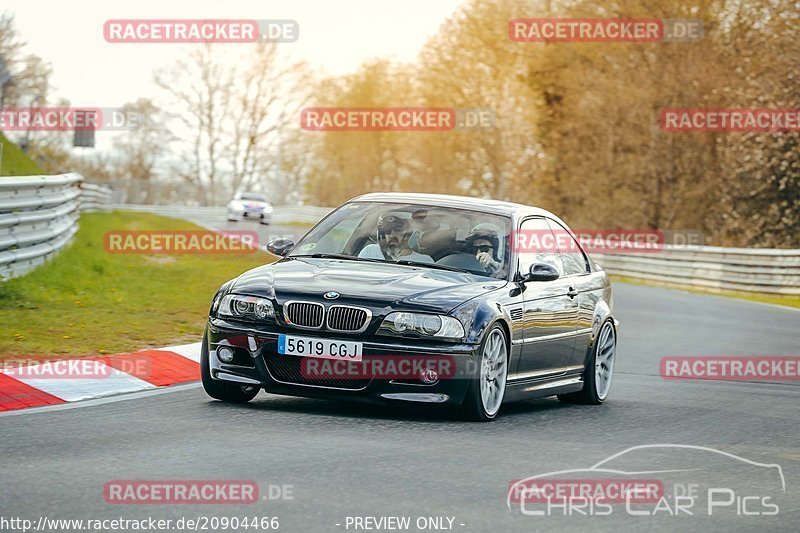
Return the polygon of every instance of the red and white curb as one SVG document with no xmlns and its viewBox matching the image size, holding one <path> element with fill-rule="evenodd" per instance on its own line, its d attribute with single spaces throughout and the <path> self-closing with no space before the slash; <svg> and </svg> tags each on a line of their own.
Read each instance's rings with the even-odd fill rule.
<svg viewBox="0 0 800 533">
<path fill-rule="evenodd" d="M 39 364 L 15 368 L 4 368 L 0 373 L 0 411 L 4 411 L 59 404 L 157 388 L 169 385 L 200 380 L 199 364 L 201 347 L 200 342 L 189 344 L 109 356 L 59 360 L 59 364 L 67 365 L 71 362 L 81 362 L 92 361 L 93 371 L 91 376 L 54 376 L 48 369 L 48 361 L 44 360 Z"/>
</svg>

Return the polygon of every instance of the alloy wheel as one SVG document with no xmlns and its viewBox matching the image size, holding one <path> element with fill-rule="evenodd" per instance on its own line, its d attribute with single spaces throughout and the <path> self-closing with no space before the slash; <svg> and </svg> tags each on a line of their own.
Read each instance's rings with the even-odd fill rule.
<svg viewBox="0 0 800 533">
<path fill-rule="evenodd" d="M 483 408 L 488 416 L 493 416 L 498 412 L 504 396 L 507 375 L 506 346 L 505 337 L 499 329 L 495 329 L 490 334 L 484 345 L 481 361 L 480 384 L 480 391 Z"/>
<path fill-rule="evenodd" d="M 595 358 L 595 384 L 597 396 L 600 400 L 604 400 L 608 394 L 613 376 L 614 363 L 615 359 L 616 340 L 614 328 L 611 322 L 606 322 L 603 326 L 600 333 Z"/>
</svg>

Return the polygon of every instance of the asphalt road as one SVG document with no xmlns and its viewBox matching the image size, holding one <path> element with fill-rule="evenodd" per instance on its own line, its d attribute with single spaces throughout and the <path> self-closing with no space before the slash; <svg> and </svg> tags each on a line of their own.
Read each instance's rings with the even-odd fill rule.
<svg viewBox="0 0 800 533">
<path fill-rule="evenodd" d="M 257 219 L 244 219 L 240 221 L 228 221 L 224 213 L 214 216 L 205 214 L 202 216 L 189 216 L 184 218 L 199 225 L 217 230 L 228 231 L 255 231 L 258 235 L 258 244 L 264 250 L 269 241 L 278 238 L 290 238 L 296 241 L 301 237 L 309 227 L 298 224 L 279 224 L 275 223 L 267 225 L 261 224 Z"/>
<path fill-rule="evenodd" d="M 476 532 L 563 530 L 622 531 L 704 529 L 708 531 L 798 531 L 800 515 L 800 386 L 783 384 L 664 380 L 659 375 L 658 360 L 665 355 L 797 355 L 800 312 L 733 300 L 655 288 L 618 284 L 614 286 L 621 331 L 617 371 L 609 402 L 597 407 L 568 405 L 549 399 L 512 404 L 491 424 L 475 424 L 454 420 L 446 414 L 261 395 L 245 407 L 212 402 L 198 386 L 181 387 L 169 392 L 0 417 L 0 517 L 75 519 L 131 518 L 278 517 L 282 532 L 355 531 L 351 517 L 411 516 L 411 531 L 445 529 L 415 527 L 418 517 L 451 517 L 453 531 Z M 647 444 L 679 444 L 714 448 L 756 462 L 780 465 L 787 485 L 784 494 L 773 478 L 761 482 L 751 465 L 687 449 L 657 450 L 645 459 L 647 470 L 686 468 L 671 478 L 679 483 L 734 487 L 736 498 L 769 492 L 780 507 L 777 516 L 741 516 L 735 504 L 720 509 L 710 518 L 702 507 L 692 515 L 633 516 L 618 504 L 610 516 L 565 515 L 555 510 L 547 516 L 528 516 L 505 505 L 510 481 L 558 470 L 586 468 L 630 447 Z M 263 497 L 272 485 L 291 485 L 292 499 L 263 500 L 251 505 L 110 505 L 103 500 L 104 483 L 119 479 L 151 480 L 220 479 L 257 481 Z"/>
</svg>

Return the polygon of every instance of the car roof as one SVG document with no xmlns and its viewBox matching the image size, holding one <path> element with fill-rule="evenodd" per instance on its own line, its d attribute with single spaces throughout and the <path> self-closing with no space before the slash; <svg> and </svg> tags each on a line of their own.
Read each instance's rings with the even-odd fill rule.
<svg viewBox="0 0 800 533">
<path fill-rule="evenodd" d="M 365 194 L 351 199 L 350 202 L 365 201 L 414 204 L 466 209 L 507 216 L 547 216 L 558 220 L 558 217 L 543 209 L 516 203 L 498 200 L 483 198 L 452 195 L 420 193 L 409 193 L 379 192 Z"/>
</svg>

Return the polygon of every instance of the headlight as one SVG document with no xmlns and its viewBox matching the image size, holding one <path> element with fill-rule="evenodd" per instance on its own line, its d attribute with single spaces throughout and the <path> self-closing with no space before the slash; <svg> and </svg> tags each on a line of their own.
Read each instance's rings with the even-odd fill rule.
<svg viewBox="0 0 800 533">
<path fill-rule="evenodd" d="M 242 210 L 243 208 L 243 203 L 239 201 L 233 201 L 229 203 L 229 209 L 234 210 Z"/>
<path fill-rule="evenodd" d="M 230 280 L 222 285 L 217 291 L 214 296 L 209 313 L 210 316 L 216 316 L 222 296 L 227 290 L 230 284 L 234 280 Z"/>
<path fill-rule="evenodd" d="M 229 294 L 224 297 L 221 302 L 218 309 L 218 314 L 222 316 L 263 319 L 274 317 L 274 308 L 270 300 L 256 297 Z"/>
<path fill-rule="evenodd" d="M 266 213 L 271 213 L 273 212 L 273 208 L 271 205 L 267 205 L 263 208 L 263 212 Z"/>
<path fill-rule="evenodd" d="M 401 312 L 393 312 L 386 317 L 378 330 L 378 334 L 401 336 L 424 336 L 444 339 L 459 340 L 465 336 L 463 325 L 455 318 L 446 316 Z"/>
</svg>

